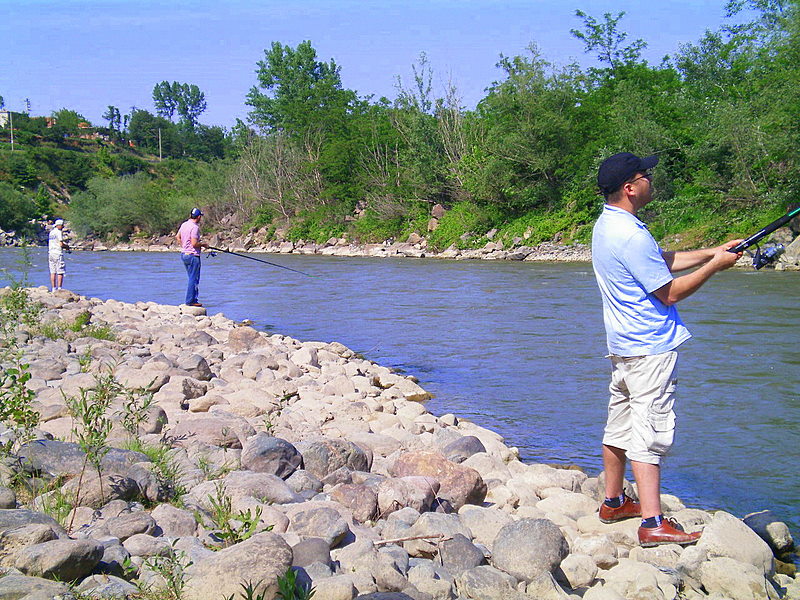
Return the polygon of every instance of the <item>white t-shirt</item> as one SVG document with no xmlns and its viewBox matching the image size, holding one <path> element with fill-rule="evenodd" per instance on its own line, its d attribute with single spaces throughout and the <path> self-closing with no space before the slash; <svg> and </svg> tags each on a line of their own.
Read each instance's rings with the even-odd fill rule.
<svg viewBox="0 0 800 600">
<path fill-rule="evenodd" d="M 673 278 L 657 244 L 645 225 L 634 215 L 617 207 L 606 205 L 593 230 L 592 249 L 593 266 L 602 297 L 604 317 L 609 353 L 626 357 L 658 354 L 672 350 L 692 336 L 681 321 L 676 307 L 663 304 L 652 292 L 669 283 Z"/>
<path fill-rule="evenodd" d="M 63 231 L 57 227 L 52 227 L 54 228 L 50 231 L 49 238 L 48 249 L 50 255 L 58 255 L 62 254 L 62 249 Z"/>
</svg>

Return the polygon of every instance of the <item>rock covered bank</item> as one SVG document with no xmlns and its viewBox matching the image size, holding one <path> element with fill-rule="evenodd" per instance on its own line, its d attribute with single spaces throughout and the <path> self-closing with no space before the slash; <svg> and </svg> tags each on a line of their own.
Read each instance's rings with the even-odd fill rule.
<svg viewBox="0 0 800 600">
<path fill-rule="evenodd" d="M 114 340 L 75 336 L 53 340 L 21 327 L 17 331 L 41 419 L 36 440 L 24 444 L 3 466 L 0 493 L 0 598 L 35 600 L 58 597 L 134 598 L 148 588 L 155 597 L 212 600 L 241 596 L 243 583 L 257 584 L 265 599 L 276 597 L 279 579 L 291 568 L 300 583 L 314 586 L 316 600 L 365 599 L 592 600 L 800 598 L 800 582 L 773 556 L 794 546 L 787 528 L 767 511 L 741 519 L 727 513 L 687 508 L 676 497 L 664 495 L 664 509 L 691 530 L 704 529 L 697 546 L 638 547 L 636 519 L 605 526 L 597 517 L 603 482 L 579 470 L 519 462 L 518 452 L 494 432 L 452 415 L 432 416 L 422 402 L 430 396 L 413 380 L 362 358 L 339 343 L 302 342 L 280 335 L 269 335 L 198 308 L 87 299 L 63 290 L 53 294 L 37 287 L 29 295 L 47 307 L 44 318 L 71 322 L 83 314 L 95 326 L 111 328 Z M 66 400 L 99 388 L 109 372 L 121 386 L 109 409 L 112 426 L 100 473 L 86 469 Z M 170 469 L 159 468 L 151 455 L 131 450 L 130 393 L 134 388 L 152 391 L 152 404 L 134 413 L 135 440 L 141 447 L 164 448 Z M 59 498 L 78 498 L 77 506 L 60 523 L 51 516 Z M 16 497 L 22 479 L 29 483 L 30 498 Z"/>
</svg>

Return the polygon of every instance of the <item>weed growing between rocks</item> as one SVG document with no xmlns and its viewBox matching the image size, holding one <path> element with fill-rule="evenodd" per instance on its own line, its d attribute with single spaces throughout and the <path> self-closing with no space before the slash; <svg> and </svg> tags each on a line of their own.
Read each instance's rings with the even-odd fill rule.
<svg viewBox="0 0 800 600">
<path fill-rule="evenodd" d="M 137 437 L 132 437 L 128 443 L 123 445 L 124 449 L 142 453 L 146 455 L 153 466 L 152 472 L 157 478 L 160 489 L 165 490 L 165 499 L 175 505 L 182 505 L 181 497 L 188 492 L 180 482 L 182 472 L 181 468 L 172 458 L 171 453 L 172 449 L 165 443 L 155 445 L 145 444 Z"/>
<path fill-rule="evenodd" d="M 207 457 L 200 455 L 196 461 L 196 465 L 203 475 L 205 481 L 210 481 L 223 478 L 231 472 L 240 468 L 240 464 L 236 461 L 229 462 L 226 460 L 224 464 L 220 466 L 215 465 L 213 462 L 209 461 Z"/>
<path fill-rule="evenodd" d="M 231 498 L 227 494 L 223 483 L 219 480 L 215 485 L 215 496 L 208 496 L 211 507 L 209 515 L 215 527 L 212 533 L 222 540 L 223 549 L 248 539 L 258 531 L 261 520 L 262 511 L 261 507 L 257 507 L 252 513 L 250 509 L 234 513 Z M 262 531 L 270 531 L 273 526 L 268 526 Z"/>
<path fill-rule="evenodd" d="M 91 464 L 96 470 L 100 478 L 101 493 L 102 497 L 102 472 L 101 465 L 102 459 L 109 450 L 107 442 L 112 426 L 112 420 L 106 415 L 112 401 L 120 391 L 120 386 L 113 376 L 111 372 L 95 376 L 96 388 L 88 390 L 81 387 L 78 396 L 67 396 L 62 393 L 63 398 L 71 416 L 77 422 L 72 430 L 82 451 L 85 455 L 83 465 L 79 474 L 78 484 L 75 492 L 75 505 L 80 505 L 80 496 L 83 480 L 87 466 Z M 74 518 L 74 514 L 67 530 L 71 530 Z"/>
<path fill-rule="evenodd" d="M 281 600 L 309 600 L 315 595 L 315 589 L 312 587 L 307 587 L 297 580 L 297 572 L 290 568 L 277 580 L 279 588 L 277 598 Z"/>
<path fill-rule="evenodd" d="M 74 320 L 70 321 L 58 320 L 52 320 L 38 324 L 35 328 L 35 332 L 49 339 L 55 340 L 62 339 L 82 337 L 88 337 L 101 340 L 112 341 L 117 338 L 111 328 L 105 325 L 89 325 L 91 314 L 85 311 L 77 316 Z"/>
<path fill-rule="evenodd" d="M 187 577 L 186 569 L 193 564 L 184 551 L 176 550 L 174 541 L 168 553 L 162 556 L 152 556 L 145 559 L 142 566 L 159 576 L 163 585 L 147 584 L 139 584 L 145 598 L 164 600 L 181 600 Z"/>
<path fill-rule="evenodd" d="M 64 492 L 61 487 L 63 481 L 61 477 L 57 478 L 48 486 L 49 490 L 39 495 L 41 503 L 41 510 L 57 521 L 62 527 L 67 528 L 67 520 L 76 505 L 72 496 Z"/>
</svg>

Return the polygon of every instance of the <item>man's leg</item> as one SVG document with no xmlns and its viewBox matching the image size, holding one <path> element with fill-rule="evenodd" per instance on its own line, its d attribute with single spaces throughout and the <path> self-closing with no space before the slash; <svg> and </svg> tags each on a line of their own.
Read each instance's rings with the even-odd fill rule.
<svg viewBox="0 0 800 600">
<path fill-rule="evenodd" d="M 56 277 L 56 286 L 59 290 L 60 289 L 64 286 L 63 285 L 64 274 L 57 274 Z"/>
<path fill-rule="evenodd" d="M 52 272 L 50 274 L 51 290 L 55 290 L 56 288 L 56 273 Z"/>
<path fill-rule="evenodd" d="M 639 502 L 641 506 L 642 518 L 644 519 L 662 514 L 660 498 L 660 465 L 656 464 L 650 464 L 632 460 L 631 465 L 635 480 L 636 480 L 639 498 Z"/>
<path fill-rule="evenodd" d="M 623 494 L 623 485 L 626 463 L 626 457 L 625 450 L 604 444 L 602 450 L 605 478 L 605 498 L 617 498 Z"/>
<path fill-rule="evenodd" d="M 602 452 L 605 472 L 605 501 L 600 505 L 599 518 L 603 523 L 610 523 L 640 515 L 640 507 L 636 502 L 624 494 L 623 484 L 627 457 L 626 450 L 629 445 L 631 429 L 631 415 L 629 394 L 625 380 L 626 364 L 620 357 L 612 357 L 612 376 L 609 388 L 610 395 L 607 420 L 604 433 Z"/>
</svg>

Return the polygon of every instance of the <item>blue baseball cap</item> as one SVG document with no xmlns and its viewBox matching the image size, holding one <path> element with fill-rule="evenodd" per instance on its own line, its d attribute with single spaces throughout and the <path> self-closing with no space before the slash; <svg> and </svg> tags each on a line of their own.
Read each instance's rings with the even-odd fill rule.
<svg viewBox="0 0 800 600">
<path fill-rule="evenodd" d="M 204 215 L 203 214 L 202 211 L 198 208 L 193 208 L 190 214 L 191 218 L 196 218 Z"/>
</svg>

